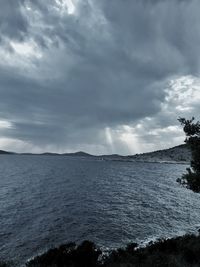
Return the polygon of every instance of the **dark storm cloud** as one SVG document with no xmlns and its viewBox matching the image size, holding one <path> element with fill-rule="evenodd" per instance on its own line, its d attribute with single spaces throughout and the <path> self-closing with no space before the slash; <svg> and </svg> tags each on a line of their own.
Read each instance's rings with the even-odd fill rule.
<svg viewBox="0 0 200 267">
<path fill-rule="evenodd" d="M 28 57 L 24 54 L 17 55 L 14 51 L 9 52 L 14 63 L 10 64 L 1 62 L 0 67 L 0 118 L 11 122 L 13 127 L 6 130 L 6 137 L 26 141 L 39 146 L 51 144 L 62 149 L 73 148 L 74 144 L 92 146 L 98 143 L 104 147 L 108 146 L 104 132 L 105 127 L 116 129 L 121 125 L 134 124 L 146 117 L 158 117 L 158 121 L 167 120 L 167 116 L 160 114 L 167 95 L 165 88 L 168 81 L 174 77 L 185 75 L 197 75 L 199 71 L 199 51 L 200 35 L 199 31 L 200 21 L 199 15 L 200 5 L 199 1 L 149 1 L 139 0 L 81 1 L 77 2 L 75 14 L 68 15 L 66 10 L 61 10 L 58 3 L 53 0 L 44 1 L 34 0 L 5 1 L 0 12 L 0 24 L 1 40 L 7 40 L 7 47 L 2 42 L 0 50 L 8 48 L 9 41 L 27 42 L 30 46 L 34 41 L 43 57 Z"/>
<path fill-rule="evenodd" d="M 9 0 L 5 1 L 1 1 L 0 16 L 0 28 L 1 40 L 5 37 L 21 40 L 22 40 L 24 36 L 27 32 L 27 22 L 21 11 L 21 7 L 22 8 L 25 1 L 23 0 Z"/>
<path fill-rule="evenodd" d="M 128 1 L 124 2 L 111 0 L 108 5 L 106 1 L 97 1 L 101 4 L 104 3 L 103 7 L 105 16 L 111 23 L 114 26 L 113 29 L 116 42 L 119 42 L 128 52 L 132 52 L 136 59 L 140 59 L 139 63 L 145 65 L 141 67 L 150 71 L 151 77 L 153 73 L 161 77 L 173 73 L 186 73 L 197 72 L 199 65 L 199 59 L 196 55 L 198 50 L 198 46 L 200 39 L 198 31 L 199 23 L 199 13 L 200 3 L 194 0 L 189 2 L 185 1 Z"/>
</svg>

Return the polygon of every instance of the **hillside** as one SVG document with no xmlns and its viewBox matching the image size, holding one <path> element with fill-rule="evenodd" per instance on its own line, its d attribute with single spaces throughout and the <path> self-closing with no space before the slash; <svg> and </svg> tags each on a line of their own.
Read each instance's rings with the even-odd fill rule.
<svg viewBox="0 0 200 267">
<path fill-rule="evenodd" d="M 2 150 L 0 150 L 0 154 L 8 154 L 6 155 L 11 154 L 15 154 L 15 153 Z"/>
<path fill-rule="evenodd" d="M 71 153 L 67 153 L 61 154 L 65 156 L 82 157 L 93 157 L 93 155 L 87 153 L 82 151 L 78 151 L 78 152 Z"/>
<path fill-rule="evenodd" d="M 161 150 L 156 151 L 147 153 L 133 155 L 126 157 L 129 158 L 131 160 L 138 161 L 157 162 L 184 162 L 189 163 L 191 159 L 191 153 L 189 148 L 184 144 L 182 145 L 176 146 L 172 148 Z"/>
</svg>

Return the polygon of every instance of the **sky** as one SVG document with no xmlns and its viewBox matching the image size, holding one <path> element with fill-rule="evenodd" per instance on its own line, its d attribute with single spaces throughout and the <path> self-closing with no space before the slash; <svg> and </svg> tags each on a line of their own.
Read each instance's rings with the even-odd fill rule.
<svg viewBox="0 0 200 267">
<path fill-rule="evenodd" d="M 1 5 L 0 12 L 0 149 L 21 152 L 63 152 L 84 151 L 94 154 L 109 154 L 116 153 L 124 155 L 133 154 L 171 147 L 184 142 L 184 134 L 176 118 L 181 117 L 200 119 L 200 15 L 200 0 L 49 0 L 0 0 Z"/>
</svg>

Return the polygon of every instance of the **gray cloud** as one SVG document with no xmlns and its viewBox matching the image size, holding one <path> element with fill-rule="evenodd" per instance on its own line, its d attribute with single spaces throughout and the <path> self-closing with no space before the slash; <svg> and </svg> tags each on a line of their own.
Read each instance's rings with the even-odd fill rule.
<svg viewBox="0 0 200 267">
<path fill-rule="evenodd" d="M 0 27 L 1 39 L 5 37 L 19 40 L 23 41 L 22 40 L 25 34 L 27 34 L 27 29 L 28 23 L 22 13 L 21 10 L 25 1 L 26 0 L 8 0 L 3 2 L 5 3 L 1 3 L 0 16 Z"/>
<path fill-rule="evenodd" d="M 7 1 L 0 11 L 0 29 L 2 42 L 0 49 L 8 54 L 10 60 L 2 60 L 0 66 L 0 120 L 9 121 L 13 126 L 1 131 L 2 137 L 23 141 L 44 149 L 50 145 L 52 149 L 61 151 L 82 148 L 94 153 L 107 152 L 129 153 L 127 146 L 121 139 L 123 125 L 129 125 L 134 129 L 138 123 L 144 123 L 143 130 L 147 132 L 156 128 L 158 133 L 156 143 L 159 138 L 161 146 L 169 136 L 158 129 L 176 124 L 176 118 L 182 113 L 176 109 L 177 102 L 172 103 L 167 100 L 168 92 L 166 88 L 170 80 L 186 75 L 197 76 L 199 72 L 199 47 L 200 35 L 199 31 L 200 21 L 199 14 L 200 4 L 197 0 L 187 1 L 147 1 L 129 0 L 93 1 L 77 1 L 75 13 L 70 15 L 53 0 L 43 2 L 35 0 L 19 1 Z M 27 52 L 22 53 L 13 47 L 12 42 L 32 47 L 33 53 Z M 141 142 L 146 144 L 152 138 L 151 134 L 143 134 L 140 130 Z M 114 147 L 110 148 L 108 137 L 105 129 L 111 129 Z M 198 104 L 193 103 L 196 107 L 193 113 L 198 114 L 199 110 Z M 146 122 L 145 117 L 151 117 L 154 124 Z M 163 104 L 168 107 L 163 110 Z M 184 115 L 191 115 L 188 111 Z"/>
</svg>

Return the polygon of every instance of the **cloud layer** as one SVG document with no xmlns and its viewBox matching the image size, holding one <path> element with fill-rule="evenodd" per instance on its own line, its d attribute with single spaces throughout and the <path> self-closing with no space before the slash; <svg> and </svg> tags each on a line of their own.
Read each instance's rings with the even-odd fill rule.
<svg viewBox="0 0 200 267">
<path fill-rule="evenodd" d="M 178 116 L 198 116 L 200 109 L 199 102 L 200 98 L 199 77 L 200 57 L 199 52 L 200 34 L 199 30 L 200 22 L 199 12 L 200 8 L 200 2 L 196 0 L 187 1 L 143 0 L 112 0 L 108 1 L 90 0 L 86 1 L 48 0 L 44 2 L 37 0 L 7 0 L 0 10 L 0 116 L 0 148 L 22 151 L 43 151 L 48 150 L 62 152 L 66 151 L 83 150 L 96 154 L 103 153 L 118 153 L 127 154 L 165 147 L 181 143 L 184 138 L 176 120 Z"/>
</svg>

